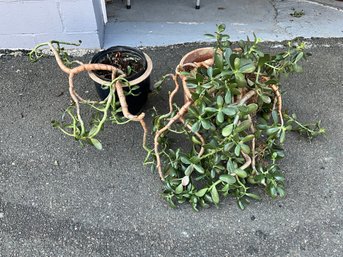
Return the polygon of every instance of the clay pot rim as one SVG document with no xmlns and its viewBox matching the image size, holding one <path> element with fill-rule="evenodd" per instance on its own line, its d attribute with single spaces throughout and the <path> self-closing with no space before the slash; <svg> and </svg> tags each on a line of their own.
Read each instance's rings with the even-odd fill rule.
<svg viewBox="0 0 343 257">
<path fill-rule="evenodd" d="M 210 50 L 212 53 L 212 57 L 201 61 L 207 61 L 205 60 L 213 59 L 214 51 L 215 51 L 213 47 L 204 47 L 202 48 L 198 48 L 189 52 L 183 56 L 179 63 L 178 67 L 176 68 L 176 72 L 178 72 L 179 67 L 183 65 L 184 63 L 185 65 L 185 60 L 190 57 L 190 56 L 198 53 L 203 51 L 204 53 L 208 53 Z"/>
</svg>

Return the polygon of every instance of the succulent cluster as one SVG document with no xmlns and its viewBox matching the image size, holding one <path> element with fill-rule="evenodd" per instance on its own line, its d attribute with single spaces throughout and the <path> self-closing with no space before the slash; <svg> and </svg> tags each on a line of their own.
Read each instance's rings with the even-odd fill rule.
<svg viewBox="0 0 343 257">
<path fill-rule="evenodd" d="M 172 75 L 176 88 L 170 95 L 170 112 L 162 115 L 156 114 L 154 119 L 153 130 L 155 134 L 155 151 L 149 152 L 151 164 L 159 170 L 161 178 L 164 182 L 164 197 L 172 207 L 178 203 L 189 202 L 196 211 L 198 207 L 206 207 L 212 204 L 218 205 L 222 198 L 231 195 L 236 199 L 239 207 L 243 210 L 251 199 L 261 198 L 250 190 L 253 185 L 262 186 L 271 197 L 285 196 L 284 176 L 277 163 L 284 155 L 283 145 L 285 141 L 287 132 L 294 130 L 306 133 L 310 138 L 324 132 L 319 123 L 312 125 L 302 125 L 294 115 L 288 115 L 282 111 L 282 99 L 280 87 L 280 75 L 301 71 L 300 60 L 306 57 L 303 43 L 288 43 L 286 51 L 273 55 L 262 52 L 259 47 L 260 40 L 254 36 L 254 41 L 239 42 L 237 48 L 233 48 L 228 35 L 224 34 L 225 25 L 218 25 L 216 33 L 208 36 L 216 40 L 216 45 L 211 59 L 199 63 L 182 65 L 176 75 Z M 178 80 L 182 80 L 186 102 L 181 106 L 174 102 L 173 97 L 179 86 Z M 176 144 L 174 138 L 182 138 L 182 144 Z"/>
</svg>

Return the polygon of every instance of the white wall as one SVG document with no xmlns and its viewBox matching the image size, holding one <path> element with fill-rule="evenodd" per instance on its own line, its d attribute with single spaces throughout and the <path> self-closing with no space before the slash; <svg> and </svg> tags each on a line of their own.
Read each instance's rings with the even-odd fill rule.
<svg viewBox="0 0 343 257">
<path fill-rule="evenodd" d="M 87 48 L 99 48 L 102 46 L 104 29 L 104 19 L 103 10 L 101 6 L 101 0 L 0 0 L 0 48 L 16 49 L 18 48 L 29 49 L 38 43 L 53 40 L 73 41 L 82 40 L 82 47 Z"/>
</svg>

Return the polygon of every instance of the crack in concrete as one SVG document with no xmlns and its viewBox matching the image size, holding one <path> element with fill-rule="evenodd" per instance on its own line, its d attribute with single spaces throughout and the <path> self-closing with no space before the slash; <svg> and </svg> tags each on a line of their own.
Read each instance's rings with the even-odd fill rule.
<svg viewBox="0 0 343 257">
<path fill-rule="evenodd" d="M 62 12 L 61 5 L 60 1 L 58 1 L 57 3 L 56 1 L 56 5 L 57 7 L 58 13 L 61 23 L 62 27 L 62 31 L 64 32 L 66 31 L 66 27 L 64 23 Z"/>
<path fill-rule="evenodd" d="M 279 25 L 278 16 L 279 18 L 279 11 L 276 5 L 276 0 L 268 0 L 268 1 L 274 10 L 275 13 L 273 19 L 275 26 L 279 29 L 285 33 L 290 37 L 294 37 L 293 36 L 287 29 L 287 27 L 283 27 Z"/>
<path fill-rule="evenodd" d="M 268 0 L 271 5 L 273 8 L 275 13 L 273 19 L 277 24 L 277 19 L 279 14 L 278 9 L 277 10 L 275 0 Z"/>
</svg>

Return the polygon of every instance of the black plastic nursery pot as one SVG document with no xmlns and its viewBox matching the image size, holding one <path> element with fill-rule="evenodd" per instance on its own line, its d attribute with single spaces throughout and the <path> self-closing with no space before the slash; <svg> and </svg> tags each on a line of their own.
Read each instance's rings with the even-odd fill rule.
<svg viewBox="0 0 343 257">
<path fill-rule="evenodd" d="M 99 63 L 112 65 L 121 70 L 127 75 L 126 78 L 129 82 L 131 86 L 138 85 L 137 89 L 133 91 L 134 95 L 127 95 L 126 99 L 128 106 L 129 112 L 133 114 L 138 114 L 146 102 L 148 97 L 148 93 L 151 92 L 150 87 L 150 76 L 152 69 L 152 62 L 149 56 L 138 49 L 124 46 L 115 46 L 98 53 L 92 58 L 91 63 Z M 101 85 L 109 85 L 111 81 L 111 72 L 105 71 L 93 71 L 88 74 L 95 83 L 96 89 L 99 96 L 103 100 L 109 95 L 109 89 L 104 89 Z M 128 93 L 129 90 L 127 86 L 122 88 Z"/>
</svg>

